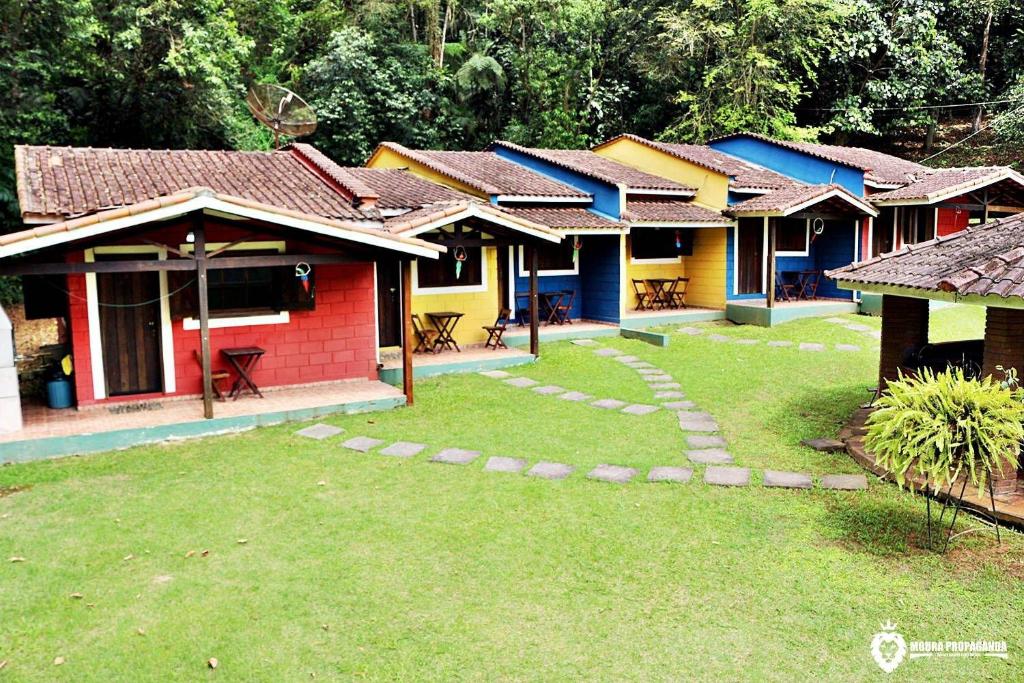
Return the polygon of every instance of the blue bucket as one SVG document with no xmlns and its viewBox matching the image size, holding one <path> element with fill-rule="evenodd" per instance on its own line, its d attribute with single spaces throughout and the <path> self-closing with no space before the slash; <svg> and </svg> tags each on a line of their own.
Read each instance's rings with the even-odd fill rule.
<svg viewBox="0 0 1024 683">
<path fill-rule="evenodd" d="M 72 407 L 73 403 L 72 396 L 71 383 L 66 379 L 56 379 L 46 382 L 48 402 L 48 406 L 53 409 L 63 409 Z"/>
</svg>

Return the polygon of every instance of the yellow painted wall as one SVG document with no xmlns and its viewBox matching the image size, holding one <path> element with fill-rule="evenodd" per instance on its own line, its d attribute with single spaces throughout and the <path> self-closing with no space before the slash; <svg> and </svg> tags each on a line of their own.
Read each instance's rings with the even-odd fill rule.
<svg viewBox="0 0 1024 683">
<path fill-rule="evenodd" d="M 412 294 L 412 312 L 419 314 L 425 327 L 432 327 L 431 321 L 425 316 L 425 312 L 448 311 L 463 312 L 464 316 L 459 320 L 453 335 L 458 345 L 480 343 L 487 340 L 487 333 L 483 331 L 482 326 L 494 324 L 498 311 L 498 293 L 496 247 L 484 247 L 483 251 L 486 264 L 487 290 L 482 292 L 462 293 Z"/>
<path fill-rule="evenodd" d="M 488 199 L 489 195 L 437 172 L 430 168 L 414 160 L 401 155 L 394 151 L 385 147 L 379 147 L 365 165 L 369 168 L 406 168 L 414 174 L 445 186 L 451 187 L 480 198 Z"/>
<path fill-rule="evenodd" d="M 637 301 L 632 283 L 632 279 L 690 277 L 686 300 L 688 305 L 712 308 L 724 308 L 726 300 L 726 268 L 727 228 L 702 228 L 694 230 L 694 244 L 693 255 L 683 257 L 681 263 L 665 264 L 631 263 L 631 236 L 626 237 L 626 281 L 624 285 L 624 297 L 627 312 L 635 310 Z"/>
<path fill-rule="evenodd" d="M 684 185 L 695 188 L 697 191 L 694 202 L 715 210 L 722 210 L 728 206 L 728 176 L 678 158 L 627 138 L 620 138 L 594 149 L 595 153 L 649 173 L 673 180 Z"/>
</svg>

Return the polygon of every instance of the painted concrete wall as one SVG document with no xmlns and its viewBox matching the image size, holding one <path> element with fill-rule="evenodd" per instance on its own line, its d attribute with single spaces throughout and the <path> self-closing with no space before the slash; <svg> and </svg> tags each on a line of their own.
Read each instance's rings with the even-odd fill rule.
<svg viewBox="0 0 1024 683">
<path fill-rule="evenodd" d="M 414 160 L 401 155 L 387 148 L 379 148 L 365 165 L 369 168 L 406 168 L 411 172 L 419 176 L 440 184 L 457 189 L 480 198 L 487 199 L 488 195 L 470 186 L 443 175 L 424 165 Z"/>
<path fill-rule="evenodd" d="M 541 270 L 538 274 L 538 292 L 575 291 L 576 294 L 571 312 L 571 318 L 582 318 L 586 293 L 583 288 L 583 279 L 581 274 L 545 275 Z M 513 251 L 514 285 L 516 295 L 528 295 L 529 289 L 529 277 L 522 274 L 524 268 L 519 247 L 514 247 Z M 579 269 L 581 273 L 587 268 L 598 268 L 602 264 L 594 263 L 592 258 L 588 258 L 588 245 L 584 243 L 579 253 Z M 526 304 L 527 300 L 517 297 L 516 302 L 517 307 Z M 576 239 L 572 236 L 566 236 L 567 240 Z"/>
<path fill-rule="evenodd" d="M 621 243 L 624 238 L 620 233 L 610 235 L 588 235 L 583 237 L 583 248 L 580 253 L 581 258 L 580 279 L 583 296 L 581 315 L 586 319 L 605 322 L 616 323 L 620 322 L 620 275 Z"/>
<path fill-rule="evenodd" d="M 693 255 L 683 256 L 678 263 L 634 263 L 632 259 L 631 238 L 627 236 L 626 254 L 627 274 L 623 292 L 627 310 L 635 310 L 637 302 L 632 279 L 689 277 L 686 300 L 688 305 L 712 308 L 724 308 L 726 298 L 726 228 L 702 228 L 692 230 L 694 236 Z M 634 232 L 646 228 L 633 228 Z"/>
<path fill-rule="evenodd" d="M 755 138 L 741 136 L 711 142 L 710 147 L 773 170 L 786 176 L 810 183 L 837 183 L 857 196 L 864 196 L 864 181 L 863 172 L 858 169 L 828 161 L 766 141 Z"/>
<path fill-rule="evenodd" d="M 598 212 L 616 219 L 621 218 L 623 209 L 621 195 L 617 185 L 600 181 L 541 159 L 498 145 L 493 150 L 497 155 L 558 181 L 588 193 L 593 196 L 591 208 Z"/>
<path fill-rule="evenodd" d="M 14 362 L 13 326 L 5 311 L 0 306 L 0 433 L 8 433 L 20 430 L 22 426 L 22 416 L 17 373 Z"/>
<path fill-rule="evenodd" d="M 412 303 L 412 312 L 419 314 L 424 325 L 430 328 L 431 324 L 425 314 L 429 312 L 448 311 L 460 312 L 464 314 L 457 324 L 453 336 L 459 345 L 466 344 L 483 343 L 488 337 L 481 327 L 494 324 L 499 308 L 497 282 L 497 249 L 493 247 L 483 247 L 485 262 L 487 290 L 481 292 L 459 293 L 446 292 L 413 294 Z"/>
<path fill-rule="evenodd" d="M 649 173 L 670 179 L 696 189 L 695 202 L 713 209 L 722 209 L 727 206 L 728 176 L 720 174 L 698 165 L 688 162 L 627 138 L 621 138 L 594 149 L 595 153 Z"/>
<path fill-rule="evenodd" d="M 956 208 L 948 207 L 938 208 L 936 228 L 938 236 L 945 236 L 957 233 L 969 226 L 970 212 L 962 209 L 958 212 Z M 948 201 L 958 203 L 966 203 L 971 200 L 966 197 L 957 197 Z"/>
<path fill-rule="evenodd" d="M 822 271 L 847 265 L 855 259 L 854 246 L 859 237 L 859 226 L 855 226 L 853 221 L 827 221 L 823 233 L 814 240 L 810 246 L 808 256 L 777 256 L 776 261 L 776 272 L 789 271 L 818 270 Z M 818 297 L 848 299 L 852 298 L 852 292 L 839 289 L 835 282 L 821 275 L 817 292 Z"/>
</svg>

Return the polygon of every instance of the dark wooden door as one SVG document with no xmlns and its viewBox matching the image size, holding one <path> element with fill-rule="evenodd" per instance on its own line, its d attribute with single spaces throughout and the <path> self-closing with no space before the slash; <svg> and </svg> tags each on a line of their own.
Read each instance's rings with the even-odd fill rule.
<svg viewBox="0 0 1024 683">
<path fill-rule="evenodd" d="M 401 285 L 399 263 L 396 259 L 377 262 L 378 313 L 379 343 L 381 347 L 387 347 L 400 346 L 402 341 L 401 320 Z"/>
<path fill-rule="evenodd" d="M 158 392 L 163 390 L 160 330 L 161 325 L 159 275 L 153 272 L 137 273 L 97 273 L 97 285 L 102 349 L 107 395 L 112 396 Z"/>
<path fill-rule="evenodd" d="M 503 309 L 509 307 L 509 260 L 510 250 L 515 247 L 507 247 L 503 248 L 499 247 L 496 254 L 497 264 L 497 313 Z"/>
<path fill-rule="evenodd" d="M 762 219 L 740 219 L 738 226 L 737 262 L 738 274 L 738 294 L 763 293 L 764 228 Z"/>
</svg>

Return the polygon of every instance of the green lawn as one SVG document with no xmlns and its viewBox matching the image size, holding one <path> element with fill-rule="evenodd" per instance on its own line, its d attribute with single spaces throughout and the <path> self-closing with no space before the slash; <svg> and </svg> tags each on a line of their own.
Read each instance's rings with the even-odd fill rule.
<svg viewBox="0 0 1024 683">
<path fill-rule="evenodd" d="M 422 441 L 431 448 L 409 461 L 343 451 L 337 438 L 322 443 L 295 437 L 296 424 L 197 441 L 0 468 L 0 623 L 0 680 L 324 679 L 621 680 L 1021 680 L 1024 673 L 1024 540 L 1008 532 L 1000 549 L 989 536 L 967 537 L 945 558 L 920 549 L 925 504 L 877 480 L 863 493 L 712 488 L 701 483 L 616 486 L 585 480 L 586 469 L 602 461 L 635 466 L 683 464 L 681 435 L 670 412 L 634 418 L 531 393 L 476 374 L 420 381 L 415 408 L 327 419 L 353 435 Z M 788 348 L 746 347 L 675 334 L 666 350 L 618 337 L 600 341 L 650 361 L 681 380 L 687 395 L 717 418 L 739 465 L 822 473 L 859 471 L 844 455 L 823 455 L 798 445 L 801 438 L 834 434 L 871 385 L 877 368 L 877 340 L 834 324 L 809 319 L 770 330 L 709 324 L 709 331 L 736 337 L 859 344 L 861 352 L 809 352 Z M 634 372 L 582 346 L 545 344 L 541 361 L 516 373 L 605 397 L 651 402 L 650 393 Z M 907 662 L 888 677 L 871 660 L 868 643 L 884 621 L 893 619 L 908 640 L 1008 640 L 1011 660 L 926 660 Z M 445 445 L 574 464 L 579 471 L 561 483 L 482 472 L 482 460 L 463 468 L 427 463 L 428 456 Z M 949 337 L 975 334 L 978 320 L 949 308 L 933 314 L 933 329 Z M 877 321 L 849 315 L 850 321 L 877 326 Z M 210 656 L 221 662 L 216 672 L 205 668 Z"/>
</svg>

